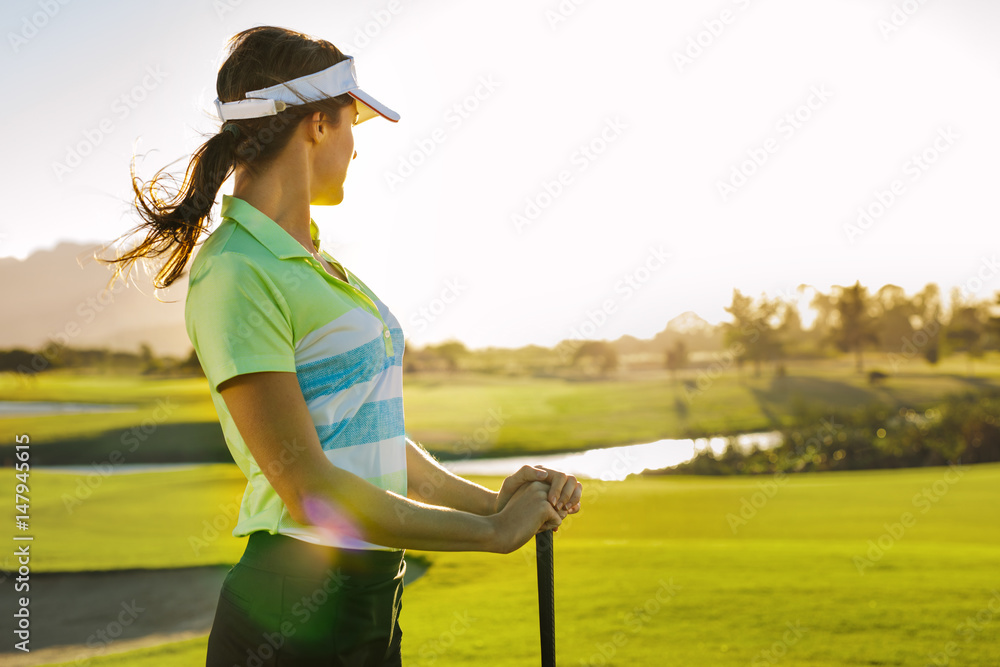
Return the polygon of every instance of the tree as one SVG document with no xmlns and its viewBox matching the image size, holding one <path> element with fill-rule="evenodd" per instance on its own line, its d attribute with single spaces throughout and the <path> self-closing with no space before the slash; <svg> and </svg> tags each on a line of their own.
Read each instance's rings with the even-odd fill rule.
<svg viewBox="0 0 1000 667">
<path fill-rule="evenodd" d="M 897 353 L 911 340 L 914 332 L 913 319 L 916 314 L 916 308 L 913 302 L 906 296 L 904 291 L 901 287 L 889 284 L 879 289 L 873 300 L 873 306 L 876 311 L 873 326 L 881 349 L 886 352 Z"/>
<path fill-rule="evenodd" d="M 688 356 L 686 345 L 682 340 L 678 338 L 674 342 L 672 346 L 667 350 L 666 354 L 665 365 L 671 372 L 672 378 L 675 383 L 677 382 L 677 371 L 685 366 L 687 362 Z"/>
<path fill-rule="evenodd" d="M 156 373 L 163 370 L 163 366 L 161 362 L 155 355 L 150 345 L 146 343 L 140 343 L 140 359 L 142 363 L 142 367 L 141 374 L 147 374 Z"/>
<path fill-rule="evenodd" d="M 724 324 L 725 328 L 724 340 L 727 346 L 736 348 L 738 361 L 751 360 L 755 365 L 755 376 L 761 376 L 761 363 L 771 360 L 780 353 L 781 345 L 772 322 L 781 304 L 779 299 L 768 299 L 763 293 L 760 300 L 757 304 L 751 297 L 741 294 L 738 289 L 734 289 L 732 305 L 724 309 L 733 316 L 733 322 Z"/>
<path fill-rule="evenodd" d="M 926 338 L 921 347 L 924 357 L 929 363 L 934 364 L 938 362 L 940 353 L 942 307 L 939 287 L 934 283 L 928 283 L 923 289 L 915 295 L 912 301 L 916 318 L 914 339 L 916 340 L 918 334 L 922 333 L 921 341 Z"/>
<path fill-rule="evenodd" d="M 196 351 L 193 347 L 186 359 L 176 366 L 181 371 L 204 375 L 203 369 L 197 355 Z"/>
<path fill-rule="evenodd" d="M 987 315 L 984 303 L 971 301 L 962 303 L 958 298 L 957 292 L 953 301 L 952 315 L 947 328 L 946 337 L 953 350 L 966 352 L 969 376 L 973 375 L 973 359 L 983 357 L 985 339 L 987 331 Z"/>
<path fill-rule="evenodd" d="M 459 367 L 459 360 L 469 354 L 467 348 L 460 341 L 448 341 L 433 347 L 428 346 L 428 349 L 433 350 L 437 355 L 446 360 L 449 371 L 456 371 Z"/>
<path fill-rule="evenodd" d="M 855 353 L 857 372 L 863 372 L 863 348 L 868 344 L 877 342 L 867 289 L 858 281 L 851 287 L 837 286 L 836 306 L 838 319 L 832 331 L 833 340 L 841 351 Z"/>
<path fill-rule="evenodd" d="M 987 314 L 987 318 L 985 324 L 987 339 L 986 346 L 995 349 L 1000 348 L 1000 316 L 992 314 L 998 309 L 995 306 L 1000 306 L 1000 292 L 996 292 L 994 306 L 988 309 Z"/>
<path fill-rule="evenodd" d="M 609 343 L 602 341 L 587 341 L 582 343 L 576 351 L 572 360 L 572 365 L 588 365 L 592 362 L 596 362 L 600 369 L 602 375 L 605 375 L 618 367 L 618 356 L 614 349 Z"/>
<path fill-rule="evenodd" d="M 816 316 L 811 329 L 819 346 L 824 346 L 830 342 L 831 338 L 831 332 L 834 326 L 836 310 L 836 300 L 833 294 L 825 294 L 817 290 L 810 302 L 810 308 L 816 312 Z"/>
<path fill-rule="evenodd" d="M 781 356 L 785 356 L 788 350 L 795 351 L 801 350 L 807 338 L 798 309 L 795 302 L 781 300 L 780 305 L 780 322 L 776 329 L 777 338 L 780 343 L 778 352 Z"/>
<path fill-rule="evenodd" d="M 32 361 L 37 355 L 25 349 L 19 348 L 14 348 L 10 350 L 0 351 L 0 372 L 21 372 L 27 374 L 33 374 Z"/>
</svg>

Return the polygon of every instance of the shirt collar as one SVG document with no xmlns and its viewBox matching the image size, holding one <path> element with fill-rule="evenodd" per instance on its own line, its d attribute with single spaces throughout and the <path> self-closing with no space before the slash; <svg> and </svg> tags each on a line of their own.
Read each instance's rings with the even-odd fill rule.
<svg viewBox="0 0 1000 667">
<path fill-rule="evenodd" d="M 313 256 L 283 228 L 245 200 L 223 194 L 221 206 L 221 218 L 230 218 L 242 226 L 278 258 L 285 259 L 295 257 L 309 257 Z M 320 248 L 319 229 L 314 220 L 310 217 L 310 236 L 317 252 Z"/>
</svg>

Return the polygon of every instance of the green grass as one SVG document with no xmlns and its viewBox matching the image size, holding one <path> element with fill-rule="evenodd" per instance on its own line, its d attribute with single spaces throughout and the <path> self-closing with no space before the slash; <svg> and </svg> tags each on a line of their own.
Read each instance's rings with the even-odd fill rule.
<svg viewBox="0 0 1000 667">
<path fill-rule="evenodd" d="M 135 568 L 165 568 L 235 562 L 242 552 L 242 543 L 231 536 L 246 479 L 234 464 L 211 464 L 173 472 L 157 472 L 102 476 L 96 472 L 86 475 L 55 473 L 35 470 L 30 473 L 31 529 L 35 546 L 31 569 L 37 572 L 96 570 Z M 0 521 L 14 525 L 14 507 L 8 502 L 0 510 Z M 0 556 L 0 569 L 17 569 L 12 553 Z"/>
<path fill-rule="evenodd" d="M 948 474 L 948 468 L 799 474 L 769 488 L 773 497 L 753 495 L 774 478 L 633 477 L 623 482 L 586 482 L 583 511 L 566 522 L 556 536 L 557 632 L 560 664 L 651 665 L 766 665 L 764 651 L 778 647 L 781 665 L 923 665 L 953 642 L 958 651 L 951 664 L 987 665 L 1000 662 L 1000 578 L 1000 527 L 995 510 L 1000 500 L 1000 464 L 984 464 Z M 42 472 L 32 476 L 38 568 L 67 570 L 100 567 L 187 565 L 236 561 L 244 545 L 225 530 L 197 556 L 188 545 L 188 537 L 241 492 L 241 478 L 232 466 L 211 466 L 198 471 L 125 476 L 107 479 L 70 520 L 58 504 L 45 497 L 73 483 Z M 418 551 L 433 563 L 426 575 L 406 589 L 401 620 L 405 665 L 520 665 L 537 663 L 538 639 L 533 543 L 512 555 Z M 205 638 L 93 660 L 92 665 L 166 666 L 200 664 Z M 739 514 L 743 498 L 760 506 L 734 534 L 726 516 Z M 882 537 L 887 549 L 860 573 L 855 561 Z M 908 511 L 916 521 L 888 545 L 884 533 Z M 162 517 L 153 527 L 141 518 L 152 513 Z M 497 489 L 497 478 L 474 478 Z M 977 629 L 961 625 L 978 615 Z M 914 501 L 925 488 L 932 498 Z"/>
<path fill-rule="evenodd" d="M 576 382 L 553 378 L 472 374 L 406 374 L 403 384 L 408 435 L 439 453 L 486 455 L 577 450 L 591 447 L 648 442 L 660 439 L 774 429 L 789 424 L 798 402 L 805 401 L 835 408 L 877 402 L 894 408 L 924 403 L 954 392 L 1000 387 L 1000 356 L 994 355 L 975 364 L 976 375 L 968 378 L 964 359 L 950 356 L 935 367 L 916 360 L 900 366 L 883 386 L 871 387 L 849 360 L 788 363 L 788 377 L 775 379 L 769 371 L 757 379 L 748 367 L 741 376 L 731 368 L 714 378 L 695 370 L 684 371 L 680 378 L 703 383 L 704 390 L 687 400 L 683 385 L 672 382 L 666 373 L 625 373 L 618 379 Z M 205 378 L 159 380 L 132 376 L 81 375 L 62 371 L 42 374 L 29 383 L 11 374 L 0 374 L 0 400 L 55 400 L 139 404 L 135 412 L 0 419 L 0 424 L 12 433 L 29 433 L 41 457 L 50 446 L 50 456 L 78 463 L 107 461 L 112 450 L 120 449 L 128 462 L 191 460 L 190 455 L 207 451 L 201 460 L 228 461 L 228 455 Z M 144 421 L 148 431 L 136 450 L 123 448 L 123 437 Z M 870 357 L 869 366 L 892 370 L 884 359 Z"/>
<path fill-rule="evenodd" d="M 70 371 L 52 371 L 27 380 L 19 374 L 0 373 L 0 401 L 56 401 L 107 404 L 138 405 L 135 410 L 112 413 L 77 414 L 62 416 L 40 416 L 0 419 L 0 424 L 19 433 L 29 433 L 38 444 L 57 440 L 96 436 L 107 431 L 126 431 L 146 420 L 159 424 L 217 422 L 218 418 L 204 378 L 176 379 L 156 379 L 133 375 L 102 375 L 78 373 Z"/>
<path fill-rule="evenodd" d="M 881 403 L 893 407 L 910 406 L 966 390 L 1000 386 L 1000 358 L 976 364 L 976 377 L 966 379 L 964 361 L 951 357 L 937 366 L 914 362 L 899 367 L 895 376 L 879 387 L 869 386 L 866 376 L 857 374 L 849 362 L 789 362 L 787 378 L 772 378 L 769 372 L 756 379 L 749 368 L 741 375 L 730 368 L 714 379 L 689 369 L 679 377 L 702 383 L 704 390 L 689 398 L 683 386 L 673 383 L 666 374 L 638 374 L 617 380 L 572 383 L 561 379 L 419 374 L 406 377 L 405 393 L 408 432 L 430 448 L 445 451 L 459 447 L 494 453 L 530 452 L 649 442 L 664 438 L 764 430 L 787 425 L 798 401 L 849 408 L 865 403 Z M 490 425 L 491 413 L 504 416 L 504 426 L 484 439 L 480 430 Z M 678 409 L 679 400 L 686 408 Z"/>
</svg>

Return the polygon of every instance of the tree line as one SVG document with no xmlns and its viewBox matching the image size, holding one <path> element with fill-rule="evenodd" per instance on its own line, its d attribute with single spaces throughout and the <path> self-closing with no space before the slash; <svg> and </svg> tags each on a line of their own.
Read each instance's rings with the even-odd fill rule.
<svg viewBox="0 0 1000 667">
<path fill-rule="evenodd" d="M 51 343 L 34 350 L 18 347 L 0 351 L 0 371 L 33 375 L 47 371 L 66 368 L 82 368 L 107 372 L 129 372 L 148 375 L 205 376 L 193 348 L 185 358 L 178 358 L 170 355 L 158 356 L 149 344 L 141 343 L 137 352 L 116 350 L 105 348 L 85 348 Z"/>
<path fill-rule="evenodd" d="M 417 347 L 407 341 L 403 364 L 407 372 L 468 370 L 487 373 L 557 375 L 563 371 L 604 378 L 627 364 L 624 358 L 653 357 L 655 366 L 668 369 L 674 374 L 697 365 L 693 360 L 694 352 L 722 352 L 741 369 L 749 364 L 759 376 L 768 364 L 781 375 L 784 360 L 826 358 L 846 354 L 853 356 L 858 372 L 865 371 L 866 356 L 876 352 L 892 372 L 903 362 L 920 358 L 932 364 L 951 354 L 965 354 L 971 375 L 974 361 L 990 350 L 1000 350 L 1000 291 L 991 299 L 975 299 L 954 288 L 946 305 L 936 284 L 930 283 L 910 297 L 901 287 L 887 283 L 873 292 L 858 282 L 850 286 L 835 286 L 828 294 L 815 290 L 808 306 L 814 316 L 806 327 L 794 297 L 788 295 L 751 297 L 736 289 L 726 310 L 731 320 L 715 326 L 666 327 L 649 340 L 626 335 L 613 341 L 564 339 L 552 348 L 532 344 L 515 349 L 494 347 L 472 350 L 455 340 Z M 80 367 L 132 370 L 148 374 L 198 374 L 202 371 L 193 347 L 185 358 L 156 355 L 148 344 L 141 344 L 138 352 L 114 351 L 104 348 L 81 349 L 50 343 L 34 351 L 22 348 L 0 351 L 0 372 L 36 373 L 55 368 Z"/>
<path fill-rule="evenodd" d="M 781 428 L 782 443 L 773 448 L 754 447 L 743 451 L 731 437 L 720 455 L 706 448 L 689 461 L 651 474 L 687 474 L 720 475 L 742 474 L 779 475 L 784 473 L 938 466 L 954 463 L 968 464 L 1000 461 L 1000 395 L 995 392 L 968 392 L 951 394 L 938 401 L 920 406 L 892 408 L 877 404 L 862 405 L 853 409 L 841 408 L 831 410 L 823 406 L 800 404 L 793 413 L 790 424 Z"/>
<path fill-rule="evenodd" d="M 851 354 L 858 372 L 865 372 L 867 355 L 876 355 L 887 371 L 896 371 L 902 363 L 919 358 L 933 364 L 952 354 L 965 354 L 971 375 L 976 361 L 989 351 L 1000 351 L 1000 292 L 985 300 L 972 297 L 955 288 L 946 304 L 936 283 L 929 283 L 911 297 L 898 285 L 886 284 L 872 292 L 858 281 L 849 286 L 835 286 L 827 293 L 815 289 L 807 306 L 813 316 L 808 327 L 804 325 L 796 294 L 753 298 L 734 288 L 731 304 L 725 308 L 731 319 L 714 326 L 691 325 L 676 329 L 669 326 L 646 342 L 627 335 L 615 341 L 563 341 L 558 345 L 574 352 L 565 356 L 571 365 L 589 361 L 605 374 L 617 368 L 621 356 L 648 353 L 660 354 L 661 364 L 676 376 L 680 370 L 698 365 L 693 360 L 694 352 L 721 352 L 740 369 L 749 364 L 757 376 L 769 364 L 777 375 L 783 374 L 785 360 L 827 358 Z M 884 373 L 875 369 L 869 376 L 876 380 Z M 801 284 L 799 292 L 813 288 Z"/>
<path fill-rule="evenodd" d="M 810 327 L 804 327 L 796 302 L 786 297 L 769 297 L 765 294 L 756 300 L 734 289 L 732 302 L 726 309 L 732 320 L 721 325 L 722 344 L 739 365 L 752 364 L 758 376 L 765 364 L 772 363 L 780 374 L 780 361 L 795 358 L 810 358 L 851 354 L 858 372 L 865 371 L 865 353 L 878 353 L 891 371 L 910 359 L 923 359 L 934 365 L 944 356 L 956 353 L 966 354 L 971 374 L 973 361 L 991 350 L 1000 350 L 1000 318 L 996 311 L 1000 301 L 1000 291 L 990 301 L 966 297 L 957 289 L 952 291 L 949 305 L 944 304 L 938 286 L 931 282 L 911 298 L 897 285 L 885 285 L 873 292 L 857 282 L 850 286 L 837 286 L 829 293 L 816 292 L 809 304 L 815 316 Z M 664 355 L 664 366 L 675 371 L 684 367 L 688 357 L 686 340 L 678 336 L 671 343 Z"/>
</svg>

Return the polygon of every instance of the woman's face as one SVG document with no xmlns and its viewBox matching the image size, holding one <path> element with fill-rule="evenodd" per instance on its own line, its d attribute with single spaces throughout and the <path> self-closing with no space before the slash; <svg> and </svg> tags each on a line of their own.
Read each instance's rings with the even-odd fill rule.
<svg viewBox="0 0 1000 667">
<path fill-rule="evenodd" d="M 313 164 L 312 199 L 311 203 L 319 205 L 337 205 L 344 200 L 344 186 L 350 161 L 356 156 L 354 145 L 353 126 L 358 116 L 357 101 L 340 109 L 340 123 L 335 126 L 325 120 L 320 123 L 321 139 L 318 143 Z"/>
</svg>

